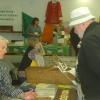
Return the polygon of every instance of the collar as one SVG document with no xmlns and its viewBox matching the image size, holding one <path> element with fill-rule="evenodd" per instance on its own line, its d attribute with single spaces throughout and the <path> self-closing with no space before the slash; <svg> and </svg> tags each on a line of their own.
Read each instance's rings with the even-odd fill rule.
<svg viewBox="0 0 100 100">
<path fill-rule="evenodd" d="M 86 28 L 84 35 L 86 35 L 86 33 L 87 33 L 93 29 L 94 29 L 94 25 L 98 24 L 96 23 L 98 22 L 94 21 Z"/>
</svg>

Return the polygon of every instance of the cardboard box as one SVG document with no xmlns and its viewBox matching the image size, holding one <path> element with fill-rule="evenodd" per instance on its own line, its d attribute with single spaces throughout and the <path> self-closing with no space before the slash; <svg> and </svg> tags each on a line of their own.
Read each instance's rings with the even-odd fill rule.
<svg viewBox="0 0 100 100">
<path fill-rule="evenodd" d="M 34 100 L 53 100 L 49 97 L 38 97 Z"/>
<path fill-rule="evenodd" d="M 60 72 L 58 68 L 48 67 L 28 67 L 25 72 L 26 72 L 26 76 L 27 82 L 35 84 L 36 82 L 36 84 L 39 83 L 56 84 L 62 84 L 69 85 L 73 85 L 72 82 L 72 80 L 76 79 L 75 78 L 72 74 L 68 73 L 66 73 L 64 74 Z"/>
</svg>

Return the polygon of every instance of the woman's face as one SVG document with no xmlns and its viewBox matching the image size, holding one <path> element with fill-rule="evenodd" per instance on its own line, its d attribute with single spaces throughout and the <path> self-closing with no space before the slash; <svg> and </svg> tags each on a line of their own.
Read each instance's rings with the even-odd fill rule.
<svg viewBox="0 0 100 100">
<path fill-rule="evenodd" d="M 0 59 L 3 59 L 5 55 L 7 52 L 7 43 L 5 41 L 1 40 L 0 41 Z"/>
<path fill-rule="evenodd" d="M 39 23 L 39 21 L 37 19 L 35 22 L 35 25 L 38 25 Z"/>
</svg>

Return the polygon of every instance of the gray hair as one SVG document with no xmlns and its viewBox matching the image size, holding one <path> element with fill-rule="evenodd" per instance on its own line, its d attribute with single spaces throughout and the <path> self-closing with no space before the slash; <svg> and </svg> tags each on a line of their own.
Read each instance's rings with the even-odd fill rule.
<svg viewBox="0 0 100 100">
<path fill-rule="evenodd" d="M 4 42 L 9 43 L 9 40 L 2 36 L 0 36 L 0 41 L 6 41 Z"/>
</svg>

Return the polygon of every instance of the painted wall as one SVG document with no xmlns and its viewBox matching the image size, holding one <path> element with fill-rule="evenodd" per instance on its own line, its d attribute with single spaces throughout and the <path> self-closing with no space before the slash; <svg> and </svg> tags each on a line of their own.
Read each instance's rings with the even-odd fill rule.
<svg viewBox="0 0 100 100">
<path fill-rule="evenodd" d="M 18 0 L 8 0 L 10 1 L 4 0 L 0 0 L 0 25 L 2 25 L 6 26 L 4 25 L 13 26 L 14 31 L 21 31 L 22 29 L 22 22 L 21 20 L 22 16 L 21 18 L 22 13 L 21 15 L 22 9 L 19 2 L 18 1 L 20 0 L 16 1 Z"/>
<path fill-rule="evenodd" d="M 43 28 L 43 24 L 45 19 L 44 16 L 45 18 L 45 12 L 48 0 L 9 0 L 9 2 L 6 1 L 8 0 L 0 0 L 0 10 L 1 12 L 4 11 L 8 11 L 6 10 L 10 11 L 14 11 L 17 15 L 17 16 L 15 20 L 14 22 L 13 20 L 13 22 L 9 20 L 10 21 L 6 20 L 4 21 L 3 19 L 3 21 L 1 20 L 0 19 L 1 23 L 0 21 L 0 25 L 5 25 L 5 22 L 8 26 L 9 25 L 13 23 L 15 27 L 14 29 L 16 30 L 14 31 L 18 30 L 18 31 L 22 30 L 21 26 L 22 28 L 22 18 L 21 13 L 24 12 L 30 15 L 31 16 L 35 17 L 39 17 L 40 21 L 41 28 L 42 26 Z M 3 16 L 8 18 L 7 15 L 8 17 L 8 15 L 7 13 L 6 16 Z M 2 15 L 1 17 L 3 18 Z M 2 13 L 0 15 L 2 14 L 3 15 Z"/>
<path fill-rule="evenodd" d="M 43 30 L 45 18 L 45 14 L 47 6 L 48 1 L 51 1 L 49 0 L 0 0 L 0 9 L 4 8 L 8 9 L 12 9 L 17 10 L 16 12 L 21 14 L 19 14 L 20 18 L 19 16 L 16 22 L 15 21 L 15 26 L 21 30 L 22 26 L 22 19 L 21 12 L 24 12 L 34 17 L 39 17 L 40 21 L 40 25 L 42 28 Z M 60 0 L 61 2 L 62 9 L 63 19 L 65 22 L 68 21 L 69 21 L 69 15 L 71 10 L 78 7 L 83 6 L 88 6 L 92 12 L 96 17 L 97 18 L 99 18 L 100 14 L 100 10 L 99 12 L 100 6 L 100 0 Z"/>
<path fill-rule="evenodd" d="M 98 19 L 100 15 L 100 10 L 99 12 L 100 6 L 100 0 L 62 0 L 62 8 L 63 14 L 63 18 L 66 22 L 66 19 L 68 22 L 69 18 L 69 15 L 72 10 L 78 7 L 85 6 L 89 7 L 89 8 L 93 15 L 94 14 L 95 15 L 97 19 Z"/>
<path fill-rule="evenodd" d="M 96 17 L 97 18 L 99 18 L 100 14 L 100 10 L 99 12 L 100 6 L 100 0 L 58 0 L 61 1 L 62 10 L 63 16 L 63 20 L 65 21 L 69 21 L 69 15 L 71 11 L 75 8 L 82 6 L 87 6 Z M 18 0 L 16 1 L 19 2 L 22 8 L 22 12 L 23 11 L 33 16 L 36 16 L 40 18 L 40 23 L 43 28 L 45 17 L 45 13 L 47 6 L 48 1 L 51 1 L 49 0 Z M 17 0 L 15 0 L 10 0 L 14 2 L 15 1 Z"/>
</svg>

